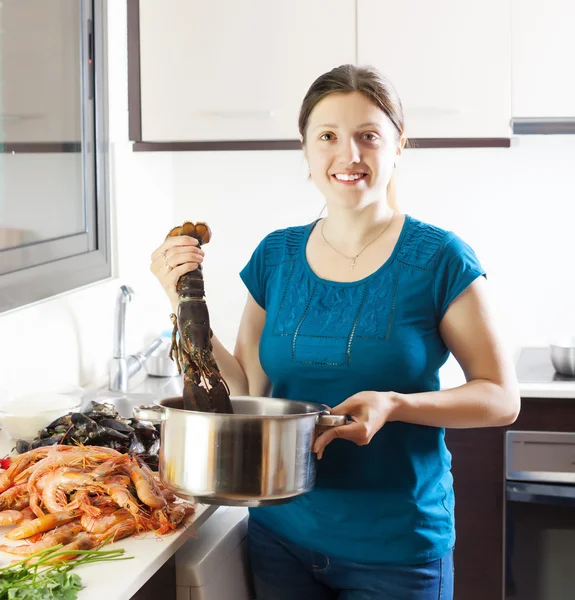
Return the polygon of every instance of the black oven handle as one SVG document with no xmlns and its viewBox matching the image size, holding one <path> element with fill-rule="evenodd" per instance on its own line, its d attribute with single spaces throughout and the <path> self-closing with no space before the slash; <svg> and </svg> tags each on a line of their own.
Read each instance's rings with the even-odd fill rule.
<svg viewBox="0 0 575 600">
<path fill-rule="evenodd" d="M 538 504 L 549 504 L 575 507 L 575 486 L 567 485 L 560 485 L 511 481 L 506 481 L 506 497 L 508 501 L 522 502 Z"/>
</svg>

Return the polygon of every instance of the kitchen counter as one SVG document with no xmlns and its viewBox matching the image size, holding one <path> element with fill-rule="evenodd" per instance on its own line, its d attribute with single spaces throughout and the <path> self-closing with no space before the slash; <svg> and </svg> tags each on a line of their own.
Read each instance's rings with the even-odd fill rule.
<svg viewBox="0 0 575 600">
<path fill-rule="evenodd" d="M 195 512 L 186 522 L 186 527 L 173 534 L 165 536 L 158 536 L 152 533 L 124 539 L 109 545 L 105 548 L 125 548 L 125 556 L 135 557 L 129 560 L 86 565 L 75 570 L 81 578 L 85 587 L 78 595 L 78 600 L 129 600 L 176 552 L 184 544 L 195 535 L 202 524 L 216 511 L 218 507 L 198 504 Z M 0 431 L 0 456 L 9 455 L 14 442 L 4 431 Z M 7 540 L 2 533 L 10 528 L 0 527 L 0 544 L 17 545 L 24 542 Z M 0 567 L 9 564 L 15 557 L 8 554 L 0 553 Z"/>
<path fill-rule="evenodd" d="M 522 348 L 516 366 L 516 370 L 522 398 L 542 398 L 575 399 L 575 377 L 566 377 L 555 372 L 551 362 L 549 348 Z"/>
</svg>

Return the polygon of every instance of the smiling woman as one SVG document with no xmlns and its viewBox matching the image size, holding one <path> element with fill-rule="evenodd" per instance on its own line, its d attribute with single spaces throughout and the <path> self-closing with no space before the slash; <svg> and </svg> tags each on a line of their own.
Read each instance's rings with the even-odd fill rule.
<svg viewBox="0 0 575 600">
<path fill-rule="evenodd" d="M 445 444 L 444 429 L 503 425 L 513 422 L 519 410 L 517 384 L 510 359 L 503 350 L 490 313 L 483 268 L 472 249 L 458 236 L 398 211 L 391 177 L 405 147 L 403 110 L 393 86 L 374 70 L 345 64 L 317 78 L 303 100 L 299 122 L 301 141 L 312 179 L 326 199 L 327 218 L 272 232 L 259 243 L 241 276 L 249 292 L 233 355 L 213 337 L 214 355 L 234 395 L 271 396 L 326 404 L 333 414 L 348 416 L 348 422 L 320 434 L 313 446 L 318 458 L 316 488 L 286 504 L 250 508 L 249 549 L 258 600 L 355 600 L 401 598 L 405 600 L 451 600 L 453 593 L 454 498 L 450 454 Z M 460 388 L 440 391 L 439 370 L 452 351 L 468 378 Z M 194 270 L 200 259 L 185 250 L 185 240 L 171 239 L 182 248 L 177 268 Z M 173 298 L 174 286 L 165 286 L 168 296 Z"/>
</svg>

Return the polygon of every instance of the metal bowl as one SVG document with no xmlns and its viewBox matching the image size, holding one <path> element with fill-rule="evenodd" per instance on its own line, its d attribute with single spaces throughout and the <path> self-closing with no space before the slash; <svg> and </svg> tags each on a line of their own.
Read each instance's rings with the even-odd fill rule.
<svg viewBox="0 0 575 600">
<path fill-rule="evenodd" d="M 559 374 L 571 377 L 575 377 L 575 346 L 562 345 L 556 344 L 551 344 L 550 347 L 552 365 Z"/>
<path fill-rule="evenodd" d="M 178 369 L 175 361 L 169 358 L 169 351 L 172 343 L 168 341 L 164 341 L 153 353 L 148 359 L 145 364 L 145 369 L 148 375 L 155 377 L 174 377 L 178 375 Z"/>
</svg>

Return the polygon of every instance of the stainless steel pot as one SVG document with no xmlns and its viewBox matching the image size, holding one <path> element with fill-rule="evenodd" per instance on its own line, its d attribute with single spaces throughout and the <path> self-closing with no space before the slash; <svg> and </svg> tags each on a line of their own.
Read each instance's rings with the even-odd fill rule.
<svg viewBox="0 0 575 600">
<path fill-rule="evenodd" d="M 159 464 L 160 477 L 165 486 L 179 497 L 196 500 L 201 503 L 236 506 L 256 506 L 281 503 L 312 489 L 315 483 L 316 459 L 312 447 L 317 434 L 325 428 L 345 424 L 348 417 L 330 415 L 326 407 L 318 404 L 271 398 L 237 396 L 231 398 L 234 414 L 217 414 L 183 410 L 181 397 L 163 399 L 152 406 L 142 406 L 134 408 L 134 416 L 139 419 L 162 423 L 162 440 Z"/>
<path fill-rule="evenodd" d="M 551 360 L 553 366 L 557 373 L 571 377 L 575 377 L 575 346 L 571 345 L 550 344 Z"/>
<path fill-rule="evenodd" d="M 145 363 L 145 368 L 148 375 L 155 377 L 174 377 L 179 375 L 176 362 L 169 357 L 169 353 L 171 346 L 171 341 L 163 341 L 161 345 L 155 350 Z"/>
</svg>

